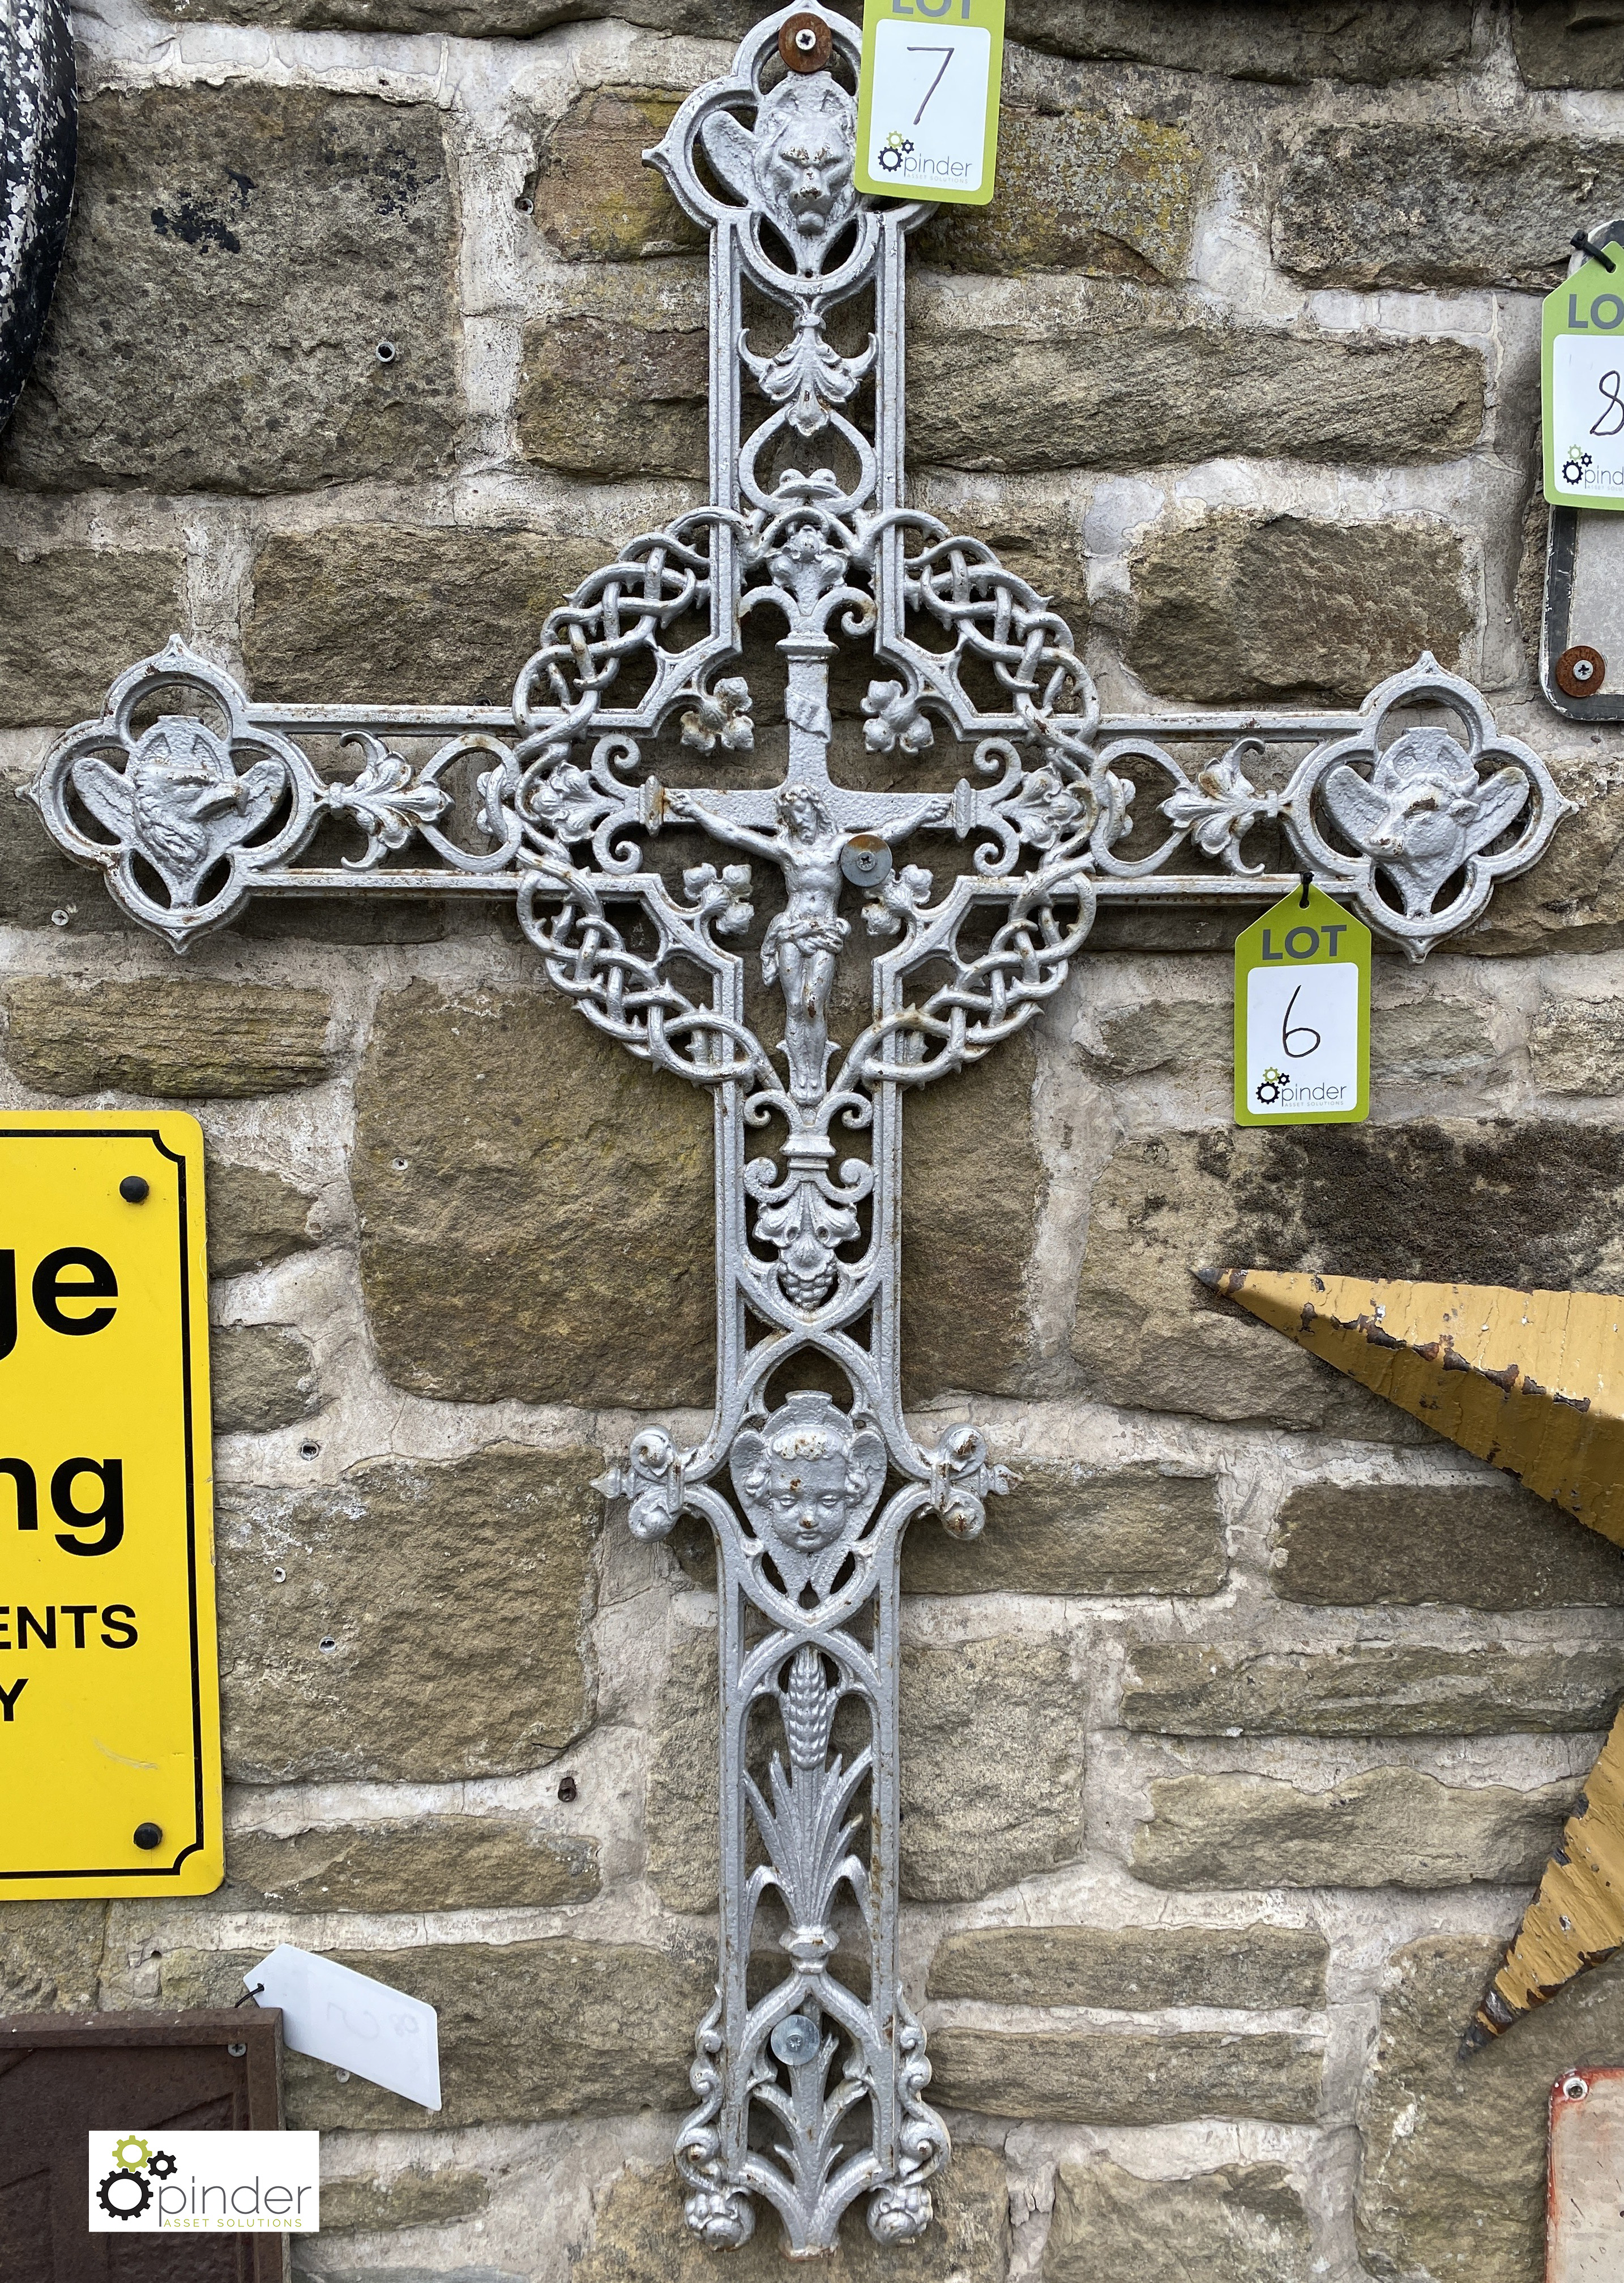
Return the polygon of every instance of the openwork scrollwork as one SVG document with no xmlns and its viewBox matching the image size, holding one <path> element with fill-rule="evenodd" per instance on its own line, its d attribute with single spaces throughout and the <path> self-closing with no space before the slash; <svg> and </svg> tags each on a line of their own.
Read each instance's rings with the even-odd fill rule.
<svg viewBox="0 0 1624 2283">
<path fill-rule="evenodd" d="M 1349 714 L 1106 720 L 1064 618 L 988 548 L 904 503 L 902 459 L 904 240 L 925 210 L 855 191 L 855 27 L 800 0 L 746 36 L 731 72 L 691 96 L 649 159 L 712 238 L 710 501 L 633 540 L 549 617 L 505 714 L 478 710 L 254 705 L 228 676 L 177 644 L 120 679 L 103 717 L 61 739 L 32 791 L 52 837 L 176 947 L 237 915 L 248 893 L 508 894 L 549 980 L 628 1052 L 712 1094 L 717 1169 L 717 1402 L 700 1442 L 650 1424 L 605 1479 L 644 1539 L 698 1516 L 716 1538 L 722 1675 L 722 1892 L 717 1999 L 696 2038 L 694 2108 L 676 2142 L 690 2225 L 707 2245 L 742 2244 L 764 2198 L 796 2254 L 825 2251 L 859 2198 L 876 2240 L 901 2245 L 925 2230 L 948 2137 L 927 2100 L 931 2066 L 899 1974 L 897 1695 L 901 1541 L 923 1516 L 968 1539 L 1010 1479 L 968 1423 L 919 1443 L 901 1410 L 900 1122 L 909 1092 L 974 1064 L 1031 1021 L 1060 988 L 1103 901 L 1272 900 L 1305 868 L 1414 958 L 1480 915 L 1495 884 L 1535 862 L 1566 806 L 1536 755 L 1497 733 L 1480 695 L 1425 657 Z M 836 721 L 830 660 L 859 642 L 872 670 L 852 720 Z M 822 17 L 830 60 L 807 65 L 777 40 L 788 15 Z M 746 659 L 746 626 L 776 642 L 780 696 Z M 871 949 L 867 999 L 842 1001 L 836 985 L 860 946 Z M 778 783 L 760 782 L 769 737 L 786 748 Z"/>
</svg>

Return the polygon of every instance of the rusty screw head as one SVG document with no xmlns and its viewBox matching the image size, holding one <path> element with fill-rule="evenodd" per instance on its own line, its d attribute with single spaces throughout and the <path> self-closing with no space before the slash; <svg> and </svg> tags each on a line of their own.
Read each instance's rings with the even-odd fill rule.
<svg viewBox="0 0 1624 2283">
<path fill-rule="evenodd" d="M 1602 654 L 1591 646 L 1581 644 L 1570 647 L 1562 653 L 1556 663 L 1555 676 L 1559 688 L 1569 697 L 1581 698 L 1599 694 L 1605 680 L 1606 662 Z"/>
<path fill-rule="evenodd" d="M 822 19 L 807 12 L 790 17 L 780 28 L 777 43 L 780 58 L 790 71 L 808 74 L 826 67 L 832 51 L 832 35 L 830 27 Z"/>
<path fill-rule="evenodd" d="M 894 869 L 891 853 L 885 840 L 876 834 L 855 834 L 847 840 L 840 854 L 841 871 L 848 881 L 858 887 L 873 887 L 883 882 Z"/>
</svg>

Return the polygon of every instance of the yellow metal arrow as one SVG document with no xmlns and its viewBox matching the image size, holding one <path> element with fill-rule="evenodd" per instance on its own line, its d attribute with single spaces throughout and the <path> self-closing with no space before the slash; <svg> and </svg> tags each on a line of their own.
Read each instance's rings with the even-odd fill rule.
<svg viewBox="0 0 1624 2283">
<path fill-rule="evenodd" d="M 1197 1271 L 1202 1281 L 1308 1350 L 1624 1547 L 1624 1299 L 1615 1297 L 1230 1269 Z M 1585 1969 L 1624 1948 L 1624 1711 L 1620 1713 L 1517 1937 L 1467 2033 L 1467 2045 L 1481 2045 Z"/>
</svg>

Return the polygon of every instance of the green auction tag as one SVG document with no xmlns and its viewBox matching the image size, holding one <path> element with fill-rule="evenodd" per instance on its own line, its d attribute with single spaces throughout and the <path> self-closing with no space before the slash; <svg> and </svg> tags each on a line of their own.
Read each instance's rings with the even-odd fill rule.
<svg viewBox="0 0 1624 2283">
<path fill-rule="evenodd" d="M 1369 1048 L 1371 935 L 1366 927 L 1316 887 L 1308 886 L 1283 899 L 1238 939 L 1235 955 L 1235 1121 L 1240 1126 L 1287 1126 L 1364 1121 L 1369 1113 Z"/>
<path fill-rule="evenodd" d="M 989 203 L 994 191 L 1005 0 L 865 0 L 858 110 L 856 183 L 861 191 L 916 199 L 979 204 Z"/>
<path fill-rule="evenodd" d="M 1552 505 L 1624 510 L 1624 248 L 1615 239 L 1603 249 L 1613 269 L 1592 258 L 1546 298 L 1543 306 L 1542 368 L 1545 497 Z"/>
</svg>

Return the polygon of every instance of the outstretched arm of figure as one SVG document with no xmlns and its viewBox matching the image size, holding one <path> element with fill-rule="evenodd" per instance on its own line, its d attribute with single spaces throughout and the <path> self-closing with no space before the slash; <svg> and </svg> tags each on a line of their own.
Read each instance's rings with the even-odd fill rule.
<svg viewBox="0 0 1624 2283">
<path fill-rule="evenodd" d="M 946 823 L 951 816 L 953 806 L 951 796 L 933 797 L 915 809 L 894 819 L 881 828 L 879 836 L 890 845 L 904 840 L 913 832 L 922 828 Z"/>
<path fill-rule="evenodd" d="M 668 814 L 673 818 L 691 820 L 720 840 L 781 863 L 784 852 L 776 836 L 760 833 L 716 812 L 689 791 L 668 788 L 664 797 Z"/>
</svg>

